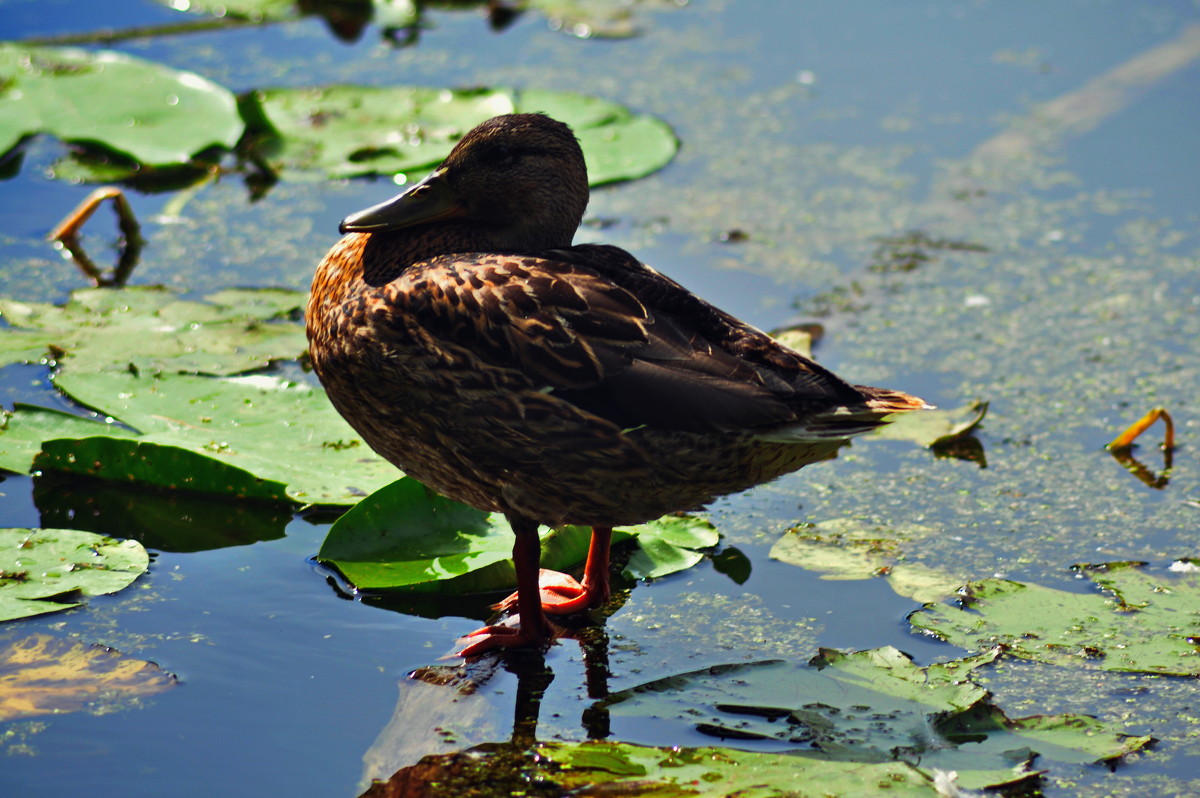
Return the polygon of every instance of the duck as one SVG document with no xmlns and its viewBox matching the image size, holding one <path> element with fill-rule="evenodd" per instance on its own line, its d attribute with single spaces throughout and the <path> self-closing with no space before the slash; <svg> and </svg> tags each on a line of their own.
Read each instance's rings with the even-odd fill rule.
<svg viewBox="0 0 1200 798">
<path fill-rule="evenodd" d="M 930 407 L 921 399 L 900 391 L 852 384 L 707 301 L 615 245 L 572 243 L 590 198 L 584 154 L 570 126 L 540 113 L 497 115 L 468 131 L 433 172 L 394 198 L 348 216 L 314 276 L 305 315 L 311 363 L 333 406 L 376 453 L 437 493 L 487 512 L 503 513 L 512 529 L 516 592 L 498 606 L 515 612 L 517 622 L 488 625 L 467 635 L 459 656 L 472 659 L 492 650 L 548 645 L 557 632 L 550 618 L 600 607 L 610 599 L 609 551 L 613 528 L 692 510 L 830 457 L 852 437 L 886 424 L 892 416 Z M 591 541 L 581 579 L 540 568 L 539 524 L 591 526 Z"/>
</svg>

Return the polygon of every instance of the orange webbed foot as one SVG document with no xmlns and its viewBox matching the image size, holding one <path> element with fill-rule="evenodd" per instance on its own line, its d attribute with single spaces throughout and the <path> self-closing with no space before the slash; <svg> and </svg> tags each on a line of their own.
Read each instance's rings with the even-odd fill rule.
<svg viewBox="0 0 1200 798">
<path fill-rule="evenodd" d="M 539 593 L 542 612 L 552 615 L 566 615 L 594 608 L 606 602 L 610 596 L 607 583 L 599 585 L 589 585 L 586 576 L 583 583 L 564 573 L 542 568 L 539 572 Z M 515 592 L 491 607 L 500 611 L 512 611 L 518 607 L 518 594 Z"/>
<path fill-rule="evenodd" d="M 558 632 L 543 616 L 541 624 L 535 624 L 532 628 L 504 623 L 500 623 L 482 627 L 463 636 L 459 641 L 468 644 L 451 656 L 472 658 L 493 650 L 537 646 L 543 645 L 551 641 L 557 636 Z"/>
</svg>

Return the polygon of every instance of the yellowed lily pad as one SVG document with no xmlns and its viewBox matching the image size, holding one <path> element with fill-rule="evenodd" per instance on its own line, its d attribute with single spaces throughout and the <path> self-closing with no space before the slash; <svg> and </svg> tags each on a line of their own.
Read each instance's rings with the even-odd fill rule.
<svg viewBox="0 0 1200 798">
<path fill-rule="evenodd" d="M 154 663 L 125 656 L 111 648 L 40 634 L 36 634 L 0 645 L 0 722 L 48 714 L 79 711 L 92 707 L 108 707 L 133 699 L 160 693 L 177 685 L 176 677 L 163 671 Z"/>
</svg>

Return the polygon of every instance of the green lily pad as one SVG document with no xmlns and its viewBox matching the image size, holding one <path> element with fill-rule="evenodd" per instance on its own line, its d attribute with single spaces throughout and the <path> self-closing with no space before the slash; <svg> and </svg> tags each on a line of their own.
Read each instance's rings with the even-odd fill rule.
<svg viewBox="0 0 1200 798">
<path fill-rule="evenodd" d="M 0 469 L 26 474 L 31 470 L 33 461 L 41 449 L 43 441 L 60 438 L 86 438 L 100 435 L 116 437 L 136 437 L 137 433 L 114 423 L 91 419 L 56 410 L 18 403 L 12 412 L 4 412 L 3 424 L 0 428 Z"/>
<path fill-rule="evenodd" d="M 176 164 L 188 162 L 199 152 L 212 147 L 232 148 L 244 129 L 231 92 L 199 76 L 115 52 L 0 44 L 0 79 L 4 101 L 0 105 L 0 152 L 8 151 L 25 136 L 47 132 L 65 141 L 101 146 L 117 154 L 147 164 Z"/>
<path fill-rule="evenodd" d="M 932 798 L 949 793 L 939 791 L 926 775 L 902 762 L 839 762 L 789 754 L 749 752 L 717 747 L 652 747 L 612 741 L 542 743 L 526 752 L 507 745 L 483 745 L 464 752 L 426 757 L 418 764 L 400 770 L 390 780 L 374 782 L 361 798 L 382 798 L 393 795 L 469 794 L 486 783 L 496 795 L 528 794 L 528 784 L 553 785 L 560 791 L 546 794 L 636 796 L 659 798 L 726 798 L 731 795 L 758 798 L 789 798 L 802 795 L 913 798 Z M 819 785 L 820 793 L 797 791 L 798 785 Z"/>
<path fill-rule="evenodd" d="M 1042 586 L 992 578 L 969 584 L 959 607 L 943 604 L 927 606 L 909 616 L 913 626 L 961 647 L 975 649 L 1001 644 L 1014 656 L 1065 666 L 1091 665 L 1104 670 L 1200 676 L 1200 649 L 1193 640 L 1200 626 L 1200 581 L 1194 573 L 1148 572 L 1142 563 L 1121 562 L 1076 567 L 1104 592 L 1073 593 Z"/>
<path fill-rule="evenodd" d="M 919 668 L 905 655 L 891 647 L 849 654 L 826 650 L 804 666 L 780 660 L 720 665 L 670 676 L 613 694 L 596 705 L 610 714 L 614 734 L 636 742 L 644 719 L 655 718 L 654 735 L 665 734 L 663 723 L 680 725 L 679 735 L 700 732 L 742 749 L 804 752 L 805 757 L 843 762 L 874 763 L 895 760 L 911 764 L 932 779 L 935 769 L 957 772 L 960 786 L 974 789 L 1017 783 L 1031 777 L 1029 765 L 1036 756 L 1044 767 L 1110 760 L 1149 744 L 1151 738 L 1126 736 L 1091 718 L 1071 715 L 1011 720 L 990 702 L 988 693 L 969 679 L 972 670 L 996 660 L 999 649 L 965 660 Z"/>
<path fill-rule="evenodd" d="M 372 87 L 342 85 L 325 87 L 263 89 L 242 97 L 242 111 L 255 129 L 267 134 L 258 145 L 272 167 L 289 178 L 345 177 L 427 170 L 442 161 L 459 138 L 480 122 L 500 114 L 519 112 L 545 112 L 572 126 L 583 147 L 592 185 L 645 176 L 671 161 L 679 145 L 668 125 L 652 117 L 636 114 L 615 103 L 581 95 L 535 91 L 515 92 L 504 89 L 455 90 L 412 86 Z"/>
<path fill-rule="evenodd" d="M 33 464 L 34 470 L 76 474 L 113 481 L 159 485 L 170 490 L 226 495 L 234 498 L 289 503 L 283 483 L 258 478 L 244 470 L 182 448 L 129 438 L 91 437 L 82 439 L 62 439 L 45 441 Z"/>
<path fill-rule="evenodd" d="M 713 525 L 704 519 L 690 516 L 668 516 L 654 522 L 630 528 L 638 539 L 638 549 L 631 557 L 623 573 L 630 579 L 653 579 L 690 568 L 702 560 L 704 556 L 697 550 L 715 547 L 719 541 L 719 533 Z"/>
<path fill-rule="evenodd" d="M 182 448 L 249 472 L 257 478 L 287 484 L 287 495 L 297 502 L 319 504 L 350 504 L 394 480 L 399 471 L 373 453 L 330 405 L 322 388 L 268 374 L 227 377 L 213 377 L 185 374 L 133 374 L 127 371 L 96 373 L 65 370 L 54 380 L 56 385 L 75 400 L 117 418 L 142 433 L 140 441 Z M 154 484 L 178 484 L 175 476 Z"/>
<path fill-rule="evenodd" d="M 804 524 L 788 530 L 771 548 L 770 555 L 773 559 L 820 573 L 824 579 L 851 580 L 884 577 L 896 593 L 922 602 L 935 601 L 953 594 L 964 580 L 956 575 L 935 570 L 907 559 L 904 543 L 936 535 L 938 530 L 922 525 L 912 524 L 896 528 L 872 524 L 853 518 L 839 518 L 812 524 Z"/>
<path fill-rule="evenodd" d="M 26 473 L 46 440 L 136 438 L 136 444 L 98 439 L 87 444 L 86 457 L 61 443 L 57 454 L 40 461 L 45 469 L 93 473 L 87 462 L 106 462 L 104 478 L 128 479 L 134 472 L 145 484 L 194 490 L 232 488 L 230 495 L 278 500 L 277 483 L 287 484 L 287 496 L 304 503 L 350 504 L 396 478 L 396 470 L 372 453 L 331 406 L 319 387 L 266 374 L 242 374 L 301 356 L 307 345 L 299 314 L 307 295 L 295 291 L 228 289 L 197 300 L 183 300 L 175 292 L 157 287 L 120 290 L 92 289 L 74 292 L 65 306 L 0 300 L 0 314 L 11 326 L 0 339 L 0 363 L 51 357 L 60 367 L 53 384 L 76 401 L 126 425 L 106 424 L 56 411 L 20 406 L 7 416 L 0 437 L 0 467 Z M 281 435 L 291 442 L 287 458 L 279 455 Z M 112 470 L 118 460 L 132 469 L 123 475 Z"/>
<path fill-rule="evenodd" d="M 870 434 L 885 439 L 910 441 L 926 447 L 935 447 L 947 444 L 964 437 L 976 428 L 986 415 L 988 402 L 976 401 L 958 408 L 945 410 L 928 410 L 917 413 L 905 413 L 895 416 L 892 422 L 877 429 Z"/>
<path fill-rule="evenodd" d="M 121 541 L 87 532 L 64 529 L 9 529 L 0 529 L 0 620 L 11 620 L 75 607 L 83 603 L 80 597 L 114 593 L 126 587 L 148 569 L 149 557 L 142 544 L 131 540 Z"/>
<path fill-rule="evenodd" d="M 114 291 L 110 289 L 86 289 L 73 292 L 68 302 L 61 306 L 0 299 L 0 315 L 11 326 L 0 339 L 0 364 L 36 361 L 50 356 L 75 373 L 82 371 L 110 371 L 114 366 L 139 371 L 170 371 L 228 375 L 264 368 L 277 360 L 298 358 L 307 348 L 303 324 L 297 318 L 307 299 L 307 293 L 277 289 L 229 289 L 209 295 L 200 301 L 180 299 L 177 293 L 161 287 L 138 287 Z"/>
<path fill-rule="evenodd" d="M 481 511 L 440 496 L 407 476 L 389 485 L 356 504 L 333 525 L 317 556 L 319 560 L 337 568 L 356 588 L 371 591 L 412 590 L 418 592 L 470 593 L 503 590 L 515 585 L 515 571 L 510 560 L 515 536 L 502 514 Z M 716 545 L 719 535 L 705 520 L 685 517 L 668 517 L 646 524 L 614 530 L 613 543 L 637 537 L 639 547 L 625 573 L 634 578 L 660 576 L 692 566 L 703 557 L 690 548 Z M 561 571 L 577 565 L 585 559 L 591 534 L 589 527 L 565 526 L 557 529 L 541 528 L 542 566 Z"/>
</svg>

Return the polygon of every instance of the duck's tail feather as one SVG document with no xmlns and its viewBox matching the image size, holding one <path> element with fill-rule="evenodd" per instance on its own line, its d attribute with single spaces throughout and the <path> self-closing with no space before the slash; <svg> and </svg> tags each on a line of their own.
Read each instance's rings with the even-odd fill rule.
<svg viewBox="0 0 1200 798">
<path fill-rule="evenodd" d="M 789 425 L 755 435 L 759 440 L 782 443 L 796 443 L 806 441 L 823 441 L 845 439 L 868 432 L 890 422 L 893 414 L 934 408 L 920 398 L 896 390 L 863 386 L 854 386 L 865 398 L 864 402 L 850 406 L 839 406 L 827 412 L 813 416 L 798 424 Z"/>
</svg>

